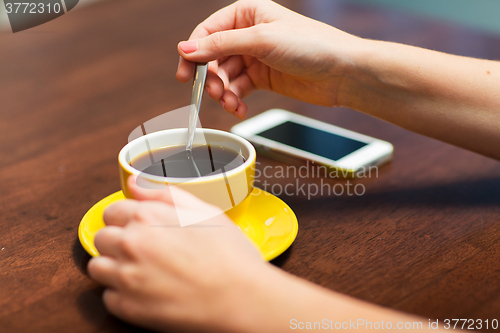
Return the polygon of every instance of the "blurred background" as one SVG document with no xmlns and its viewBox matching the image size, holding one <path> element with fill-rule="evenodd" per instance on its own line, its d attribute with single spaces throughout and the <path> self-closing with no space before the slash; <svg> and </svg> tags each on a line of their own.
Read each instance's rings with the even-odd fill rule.
<svg viewBox="0 0 500 333">
<path fill-rule="evenodd" d="M 333 7 L 342 3 L 350 3 L 367 6 L 367 7 L 374 6 L 384 8 L 400 10 L 436 19 L 440 19 L 478 29 L 484 32 L 496 34 L 500 34 L 500 20 L 498 16 L 500 12 L 500 1 L 496 0 L 420 0 L 416 1 L 410 0 L 303 0 L 304 5 L 324 7 L 324 6 Z M 10 29 L 9 24 L 3 0 L 0 0 L 0 29 Z M 99 1 L 106 1 L 104 0 L 80 0 L 78 6 L 81 7 Z M 174 0 L 163 0 L 166 1 L 176 1 Z"/>
</svg>

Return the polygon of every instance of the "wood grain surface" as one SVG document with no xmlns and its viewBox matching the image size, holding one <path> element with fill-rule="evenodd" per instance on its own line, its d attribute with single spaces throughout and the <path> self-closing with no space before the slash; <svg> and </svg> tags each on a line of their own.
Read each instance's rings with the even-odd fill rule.
<svg viewBox="0 0 500 333">
<path fill-rule="evenodd" d="M 91 6 L 79 8 L 47 24 L 19 33 L 0 32 L 0 332 L 118 332 L 141 331 L 107 314 L 101 300 L 102 288 L 87 277 L 86 267 L 89 257 L 80 245 L 76 234 L 80 219 L 95 202 L 119 189 L 117 155 L 132 129 L 152 117 L 189 104 L 191 85 L 178 83 L 174 76 L 178 60 L 176 43 L 187 38 L 197 23 L 230 1 L 109 0 Z M 273 263 L 286 271 L 339 292 L 385 306 L 430 318 L 500 319 L 500 162 L 413 133 L 348 109 L 329 109 L 310 105 L 266 92 L 258 92 L 248 98 L 249 117 L 276 106 L 389 141 L 395 145 L 394 161 L 378 169 L 378 175 L 353 181 L 365 187 L 364 196 L 330 195 L 308 197 L 301 194 L 279 196 L 293 208 L 299 220 L 299 234 L 293 246 Z M 339 1 L 309 0 L 280 2 L 293 9 L 363 37 L 401 42 L 463 55 L 494 59 L 500 57 L 500 38 L 442 22 L 431 21 L 402 12 L 350 5 Z M 204 127 L 228 130 L 239 120 L 223 111 L 216 102 L 206 99 L 202 103 L 201 120 Z M 299 179 L 302 184 L 345 184 L 337 179 Z M 297 181 L 293 177 L 261 179 L 257 182 L 283 185 Z M 283 164 L 259 156 L 259 169 L 270 166 L 275 170 Z"/>
</svg>

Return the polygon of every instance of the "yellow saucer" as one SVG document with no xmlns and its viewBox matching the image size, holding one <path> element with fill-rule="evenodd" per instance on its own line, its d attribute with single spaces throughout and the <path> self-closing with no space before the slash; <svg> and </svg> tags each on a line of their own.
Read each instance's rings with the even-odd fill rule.
<svg viewBox="0 0 500 333">
<path fill-rule="evenodd" d="M 298 224 L 296 216 L 289 206 L 280 199 L 273 195 L 260 189 L 255 188 L 252 193 L 246 200 L 251 200 L 246 212 L 235 221 L 238 226 L 257 246 L 266 260 L 272 260 L 288 249 L 295 239 L 298 231 Z M 115 202 L 126 199 L 121 190 L 101 200 L 92 207 L 85 215 L 81 221 L 78 232 L 80 241 L 85 250 L 92 256 L 100 255 L 94 245 L 94 237 L 98 230 L 105 226 L 102 216 L 105 208 Z"/>
</svg>

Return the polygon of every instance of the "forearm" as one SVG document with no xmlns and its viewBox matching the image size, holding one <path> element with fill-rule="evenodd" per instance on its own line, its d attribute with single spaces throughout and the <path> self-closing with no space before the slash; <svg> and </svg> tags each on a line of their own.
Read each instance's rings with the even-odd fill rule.
<svg viewBox="0 0 500 333">
<path fill-rule="evenodd" d="M 323 288 L 281 271 L 275 267 L 249 279 L 246 283 L 240 284 L 248 287 L 239 290 L 243 292 L 238 299 L 238 302 L 234 301 L 233 314 L 230 314 L 233 325 L 228 331 L 269 333 L 293 332 L 299 329 L 306 329 L 308 325 L 316 326 L 317 330 L 321 324 L 321 329 L 335 329 L 335 325 L 343 325 L 342 329 L 346 329 L 347 323 L 351 329 L 355 324 L 356 330 L 365 331 L 379 329 L 392 327 L 394 329 L 402 325 L 412 325 L 414 330 L 425 331 L 429 330 L 429 323 L 427 319 L 412 316 L 355 299 Z"/>
<path fill-rule="evenodd" d="M 352 58 L 352 64 L 347 70 L 339 91 L 337 105 L 346 106 L 385 120 L 415 132 L 426 135 L 500 160 L 500 92 L 500 62 L 462 57 L 395 43 L 363 40 L 363 45 Z"/>
</svg>

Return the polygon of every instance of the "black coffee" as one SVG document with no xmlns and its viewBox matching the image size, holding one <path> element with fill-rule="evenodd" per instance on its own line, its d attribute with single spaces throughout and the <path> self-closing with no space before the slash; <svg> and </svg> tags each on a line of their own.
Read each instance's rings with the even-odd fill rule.
<svg viewBox="0 0 500 333">
<path fill-rule="evenodd" d="M 194 146 L 190 155 L 186 150 L 184 145 L 163 147 L 155 149 L 140 155 L 132 160 L 130 164 L 134 168 L 146 173 L 153 175 L 167 177 L 195 177 L 211 175 L 226 172 L 239 166 L 245 162 L 245 158 L 239 153 L 234 150 L 218 145 L 209 144 L 205 145 Z"/>
</svg>

